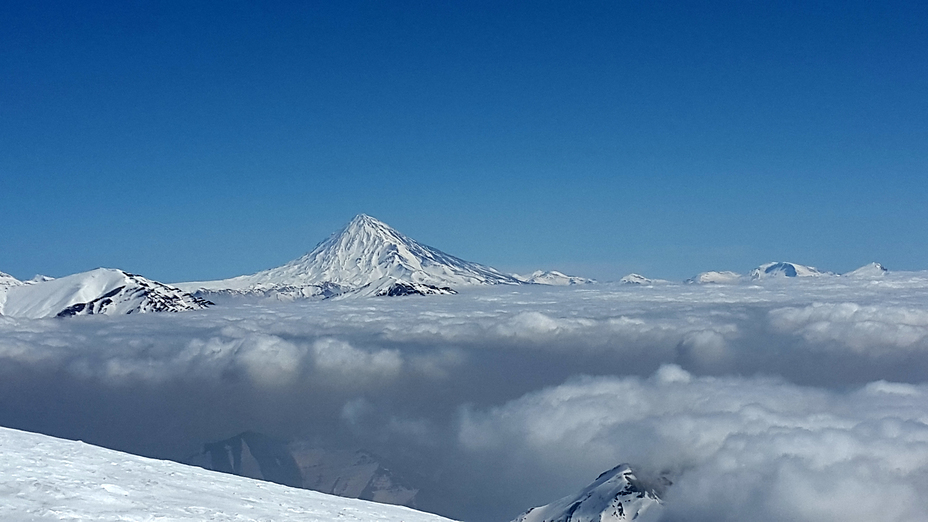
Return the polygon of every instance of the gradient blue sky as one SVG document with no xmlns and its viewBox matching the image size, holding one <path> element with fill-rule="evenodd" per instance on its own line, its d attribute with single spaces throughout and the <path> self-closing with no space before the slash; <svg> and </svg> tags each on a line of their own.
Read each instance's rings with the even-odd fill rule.
<svg viewBox="0 0 928 522">
<path fill-rule="evenodd" d="M 410 236 L 458 256 L 507 270 L 558 269 L 610 280 L 631 271 L 678 280 L 707 269 L 747 270 L 769 260 L 788 260 L 843 272 L 876 259 L 894 270 L 928 269 L 928 4 L 913 2 L 343 2 L 92 2 L 38 2 L 3 6 L 0 29 L 0 270 L 25 279 L 37 273 L 59 276 L 103 266 L 118 267 L 167 282 L 228 277 L 279 265 L 306 252 L 361 211 L 373 215 Z"/>
</svg>

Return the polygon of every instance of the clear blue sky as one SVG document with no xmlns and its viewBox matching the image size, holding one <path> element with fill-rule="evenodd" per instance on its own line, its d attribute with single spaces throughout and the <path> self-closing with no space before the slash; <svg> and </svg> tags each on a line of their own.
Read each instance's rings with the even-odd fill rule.
<svg viewBox="0 0 928 522">
<path fill-rule="evenodd" d="M 103 266 L 118 267 L 167 282 L 233 276 L 279 265 L 304 253 L 360 212 L 371 214 L 416 239 L 458 256 L 511 271 L 552 267 L 609 280 L 633 271 L 677 280 L 707 269 L 747 270 L 769 260 L 789 260 L 842 272 L 877 259 L 892 269 L 928 269 L 928 4 L 920 2 L 357 2 L 195 2 L 137 1 L 105 2 L 8 2 L 0 19 L 0 270 L 25 278 L 37 273 L 59 276 Z"/>
</svg>

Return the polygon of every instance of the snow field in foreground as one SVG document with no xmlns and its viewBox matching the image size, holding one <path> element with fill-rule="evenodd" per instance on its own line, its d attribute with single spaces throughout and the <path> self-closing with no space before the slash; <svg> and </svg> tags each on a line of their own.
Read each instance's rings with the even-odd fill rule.
<svg viewBox="0 0 928 522">
<path fill-rule="evenodd" d="M 339 520 L 350 521 L 440 522 L 448 519 L 406 508 L 338 497 L 205 470 L 168 461 L 154 460 L 76 442 L 0 427 L 0 520 L 34 521 L 41 520 L 206 521 L 298 521 L 305 522 Z"/>
</svg>

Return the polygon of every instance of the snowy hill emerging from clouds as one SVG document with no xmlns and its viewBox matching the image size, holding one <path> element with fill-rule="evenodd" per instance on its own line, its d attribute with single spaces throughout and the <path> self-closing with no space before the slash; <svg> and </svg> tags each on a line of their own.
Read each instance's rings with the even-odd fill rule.
<svg viewBox="0 0 928 522">
<path fill-rule="evenodd" d="M 752 280 L 756 280 L 772 278 L 793 277 L 814 277 L 831 276 L 835 275 L 834 273 L 821 271 L 814 267 L 787 262 L 772 262 L 761 265 L 750 272 L 750 276 Z"/>
<path fill-rule="evenodd" d="M 683 282 L 687 284 L 736 284 L 741 282 L 744 280 L 744 276 L 735 272 L 729 271 L 706 271 L 708 272 L 703 272 Z"/>
<path fill-rule="evenodd" d="M 567 496 L 550 504 L 530 509 L 512 522 L 596 522 L 636 520 L 642 522 L 657 520 L 661 510 L 661 501 L 655 487 L 644 483 L 638 479 L 628 465 L 623 464 L 603 473 L 591 484 L 577 494 Z"/>
<path fill-rule="evenodd" d="M 318 245 L 309 253 L 280 267 L 270 269 L 251 275 L 216 281 L 183 283 L 177 286 L 192 292 L 197 291 L 204 295 L 218 294 L 271 295 L 283 290 L 294 297 L 328 297 L 350 293 L 357 295 L 376 296 L 443 294 L 455 293 L 454 287 L 479 285 L 522 284 L 519 280 L 487 266 L 463 260 L 413 240 L 372 217 L 362 214 L 357 216 L 343 229 Z"/>
<path fill-rule="evenodd" d="M 208 520 L 321 522 L 325 521 L 442 522 L 448 519 L 402 507 L 344 498 L 201 469 L 172 462 L 149 459 L 89 445 L 6 428 L 0 428 L 0 447 L 4 456 L 0 461 L 0 520 L 149 520 L 196 521 Z"/>
<path fill-rule="evenodd" d="M 176 312 L 206 308 L 211 303 L 170 286 L 119 270 L 101 268 L 57 279 L 44 278 L 38 282 L 12 283 L 0 289 L 0 314 L 13 317 L 32 318 L 59 317 L 102 314 L 110 315 L 155 312 Z"/>
<path fill-rule="evenodd" d="M 884 266 L 876 262 L 874 262 L 842 275 L 847 277 L 858 278 L 876 278 L 883 277 L 888 271 Z"/>
<path fill-rule="evenodd" d="M 575 276 L 570 276 L 558 271 L 544 271 L 538 270 L 529 275 L 523 276 L 516 274 L 512 274 L 515 278 L 522 282 L 530 284 L 536 284 L 556 286 L 565 286 L 583 284 L 594 284 L 596 280 Z"/>
</svg>

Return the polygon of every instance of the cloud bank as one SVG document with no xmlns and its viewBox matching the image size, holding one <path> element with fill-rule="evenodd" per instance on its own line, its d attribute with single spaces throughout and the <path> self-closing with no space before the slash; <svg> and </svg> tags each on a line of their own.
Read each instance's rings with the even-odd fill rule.
<svg viewBox="0 0 928 522">
<path fill-rule="evenodd" d="M 70 320 L 18 320 L 0 316 L 0 425 L 69 437 L 150 456 L 183 460 L 206 443 L 249 430 L 334 448 L 364 448 L 390 459 L 399 470 L 417 474 L 433 491 L 421 507 L 466 520 L 507 520 L 526 509 L 580 489 L 603 471 L 628 460 L 647 473 L 670 473 L 675 483 L 667 498 L 666 520 L 869 520 L 881 509 L 880 520 L 924 520 L 926 423 L 928 419 L 928 276 L 918 273 L 891 275 L 879 280 L 773 281 L 762 285 L 633 287 L 606 285 L 572 288 L 490 288 L 447 297 L 292 303 L 244 302 L 183 314 L 75 318 Z"/>
</svg>

